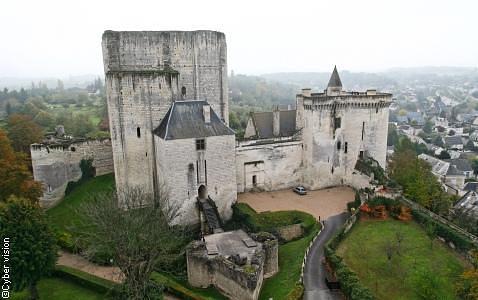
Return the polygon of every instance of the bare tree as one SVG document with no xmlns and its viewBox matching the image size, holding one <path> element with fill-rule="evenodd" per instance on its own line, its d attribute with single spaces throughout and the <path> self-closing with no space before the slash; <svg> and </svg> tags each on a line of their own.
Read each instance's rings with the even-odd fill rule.
<svg viewBox="0 0 478 300">
<path fill-rule="evenodd" d="M 89 253 L 104 249 L 110 249 L 114 264 L 118 266 L 124 275 L 124 281 L 122 287 L 122 295 L 128 299 L 157 299 L 162 293 L 162 289 L 150 280 L 150 276 L 157 265 L 176 259 L 180 255 L 178 251 L 184 243 L 187 228 L 171 225 L 172 221 L 178 216 L 178 207 L 171 204 L 165 187 L 161 186 L 157 196 L 153 197 L 139 189 L 123 189 L 120 195 L 113 191 L 95 195 L 79 209 L 84 218 L 80 227 L 81 237 L 88 246 Z"/>
</svg>

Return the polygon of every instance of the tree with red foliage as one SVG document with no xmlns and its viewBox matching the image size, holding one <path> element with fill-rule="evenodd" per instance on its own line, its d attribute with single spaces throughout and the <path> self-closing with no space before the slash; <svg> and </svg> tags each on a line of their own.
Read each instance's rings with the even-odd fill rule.
<svg viewBox="0 0 478 300">
<path fill-rule="evenodd" d="M 21 153 L 15 153 L 7 136 L 4 131 L 0 129 L 0 202 L 5 201 L 9 196 L 13 195 L 25 198 L 33 202 L 37 202 L 42 193 L 41 183 L 34 181 L 27 165 L 25 154 Z"/>
</svg>

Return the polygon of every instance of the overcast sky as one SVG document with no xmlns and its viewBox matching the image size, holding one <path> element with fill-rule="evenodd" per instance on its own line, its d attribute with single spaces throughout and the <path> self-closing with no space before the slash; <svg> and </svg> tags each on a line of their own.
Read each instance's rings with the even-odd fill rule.
<svg viewBox="0 0 478 300">
<path fill-rule="evenodd" d="M 256 74 L 283 71 L 331 71 L 335 63 L 340 70 L 363 71 L 375 71 L 395 67 L 432 66 L 478 66 L 478 0 L 397 0 L 303 1 L 295 0 L 283 1 L 243 0 L 239 1 L 219 0 L 163 1 L 122 0 L 42 1 L 6 0 L 1 3 L 0 31 L 2 39 L 0 43 L 0 77 L 66 77 L 70 75 L 103 74 L 101 46 L 101 35 L 104 30 L 190 30 L 207 29 L 225 32 L 228 46 L 228 67 L 237 73 Z"/>
</svg>

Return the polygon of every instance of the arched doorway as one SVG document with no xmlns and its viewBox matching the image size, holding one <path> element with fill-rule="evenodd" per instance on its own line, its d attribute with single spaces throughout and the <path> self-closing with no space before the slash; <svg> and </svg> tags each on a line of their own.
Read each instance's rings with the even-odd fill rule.
<svg viewBox="0 0 478 300">
<path fill-rule="evenodd" d="M 198 195 L 199 199 L 206 199 L 207 197 L 207 189 L 205 185 L 201 185 L 198 190 Z"/>
</svg>

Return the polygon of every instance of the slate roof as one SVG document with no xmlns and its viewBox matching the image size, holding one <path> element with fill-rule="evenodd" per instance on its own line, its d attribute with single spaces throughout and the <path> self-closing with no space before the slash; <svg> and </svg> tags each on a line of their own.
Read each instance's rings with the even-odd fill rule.
<svg viewBox="0 0 478 300">
<path fill-rule="evenodd" d="M 474 191 L 476 192 L 478 188 L 478 182 L 467 182 L 464 187 L 463 190 L 466 191 Z"/>
<path fill-rule="evenodd" d="M 419 155 L 418 154 L 418 158 L 423 160 L 430 164 L 432 168 L 432 173 L 439 176 L 444 176 L 448 174 L 448 170 L 450 169 L 450 163 L 441 160 L 432 156 L 423 153 Z"/>
<path fill-rule="evenodd" d="M 252 113 L 252 117 L 258 138 L 273 138 L 273 112 L 260 112 L 256 113 Z M 279 135 L 282 137 L 288 136 L 292 136 L 296 131 L 296 110 L 288 110 L 286 111 L 280 111 L 279 121 L 280 123 L 280 130 Z"/>
<path fill-rule="evenodd" d="M 478 217 L 478 195 L 477 193 L 473 191 L 468 191 L 454 206 L 455 209 L 459 209 L 466 213 L 471 215 L 475 217 Z"/>
<path fill-rule="evenodd" d="M 205 123 L 203 115 L 203 106 L 210 104 L 203 100 L 188 100 L 186 101 L 177 101 L 173 103 L 158 127 L 154 130 L 154 134 L 166 140 L 196 138 L 213 136 L 234 135 L 234 131 L 227 126 L 218 116 L 211 107 L 210 116 L 210 123 Z"/>
<path fill-rule="evenodd" d="M 449 176 L 464 176 L 463 172 L 457 169 L 456 166 L 452 165 L 450 165 L 447 171 L 446 175 Z"/>
<path fill-rule="evenodd" d="M 445 139 L 445 144 L 450 147 L 454 145 L 463 145 L 462 137 L 454 135 L 456 136 L 447 136 L 443 139 Z"/>
<path fill-rule="evenodd" d="M 334 66 L 334 69 L 328 83 L 328 86 L 326 87 L 342 87 L 341 79 L 340 79 L 336 66 Z"/>
<path fill-rule="evenodd" d="M 470 163 L 467 159 L 459 158 L 457 159 L 446 159 L 445 161 L 449 162 L 452 165 L 456 166 L 457 169 L 463 172 L 473 171 L 473 170 Z"/>
</svg>

